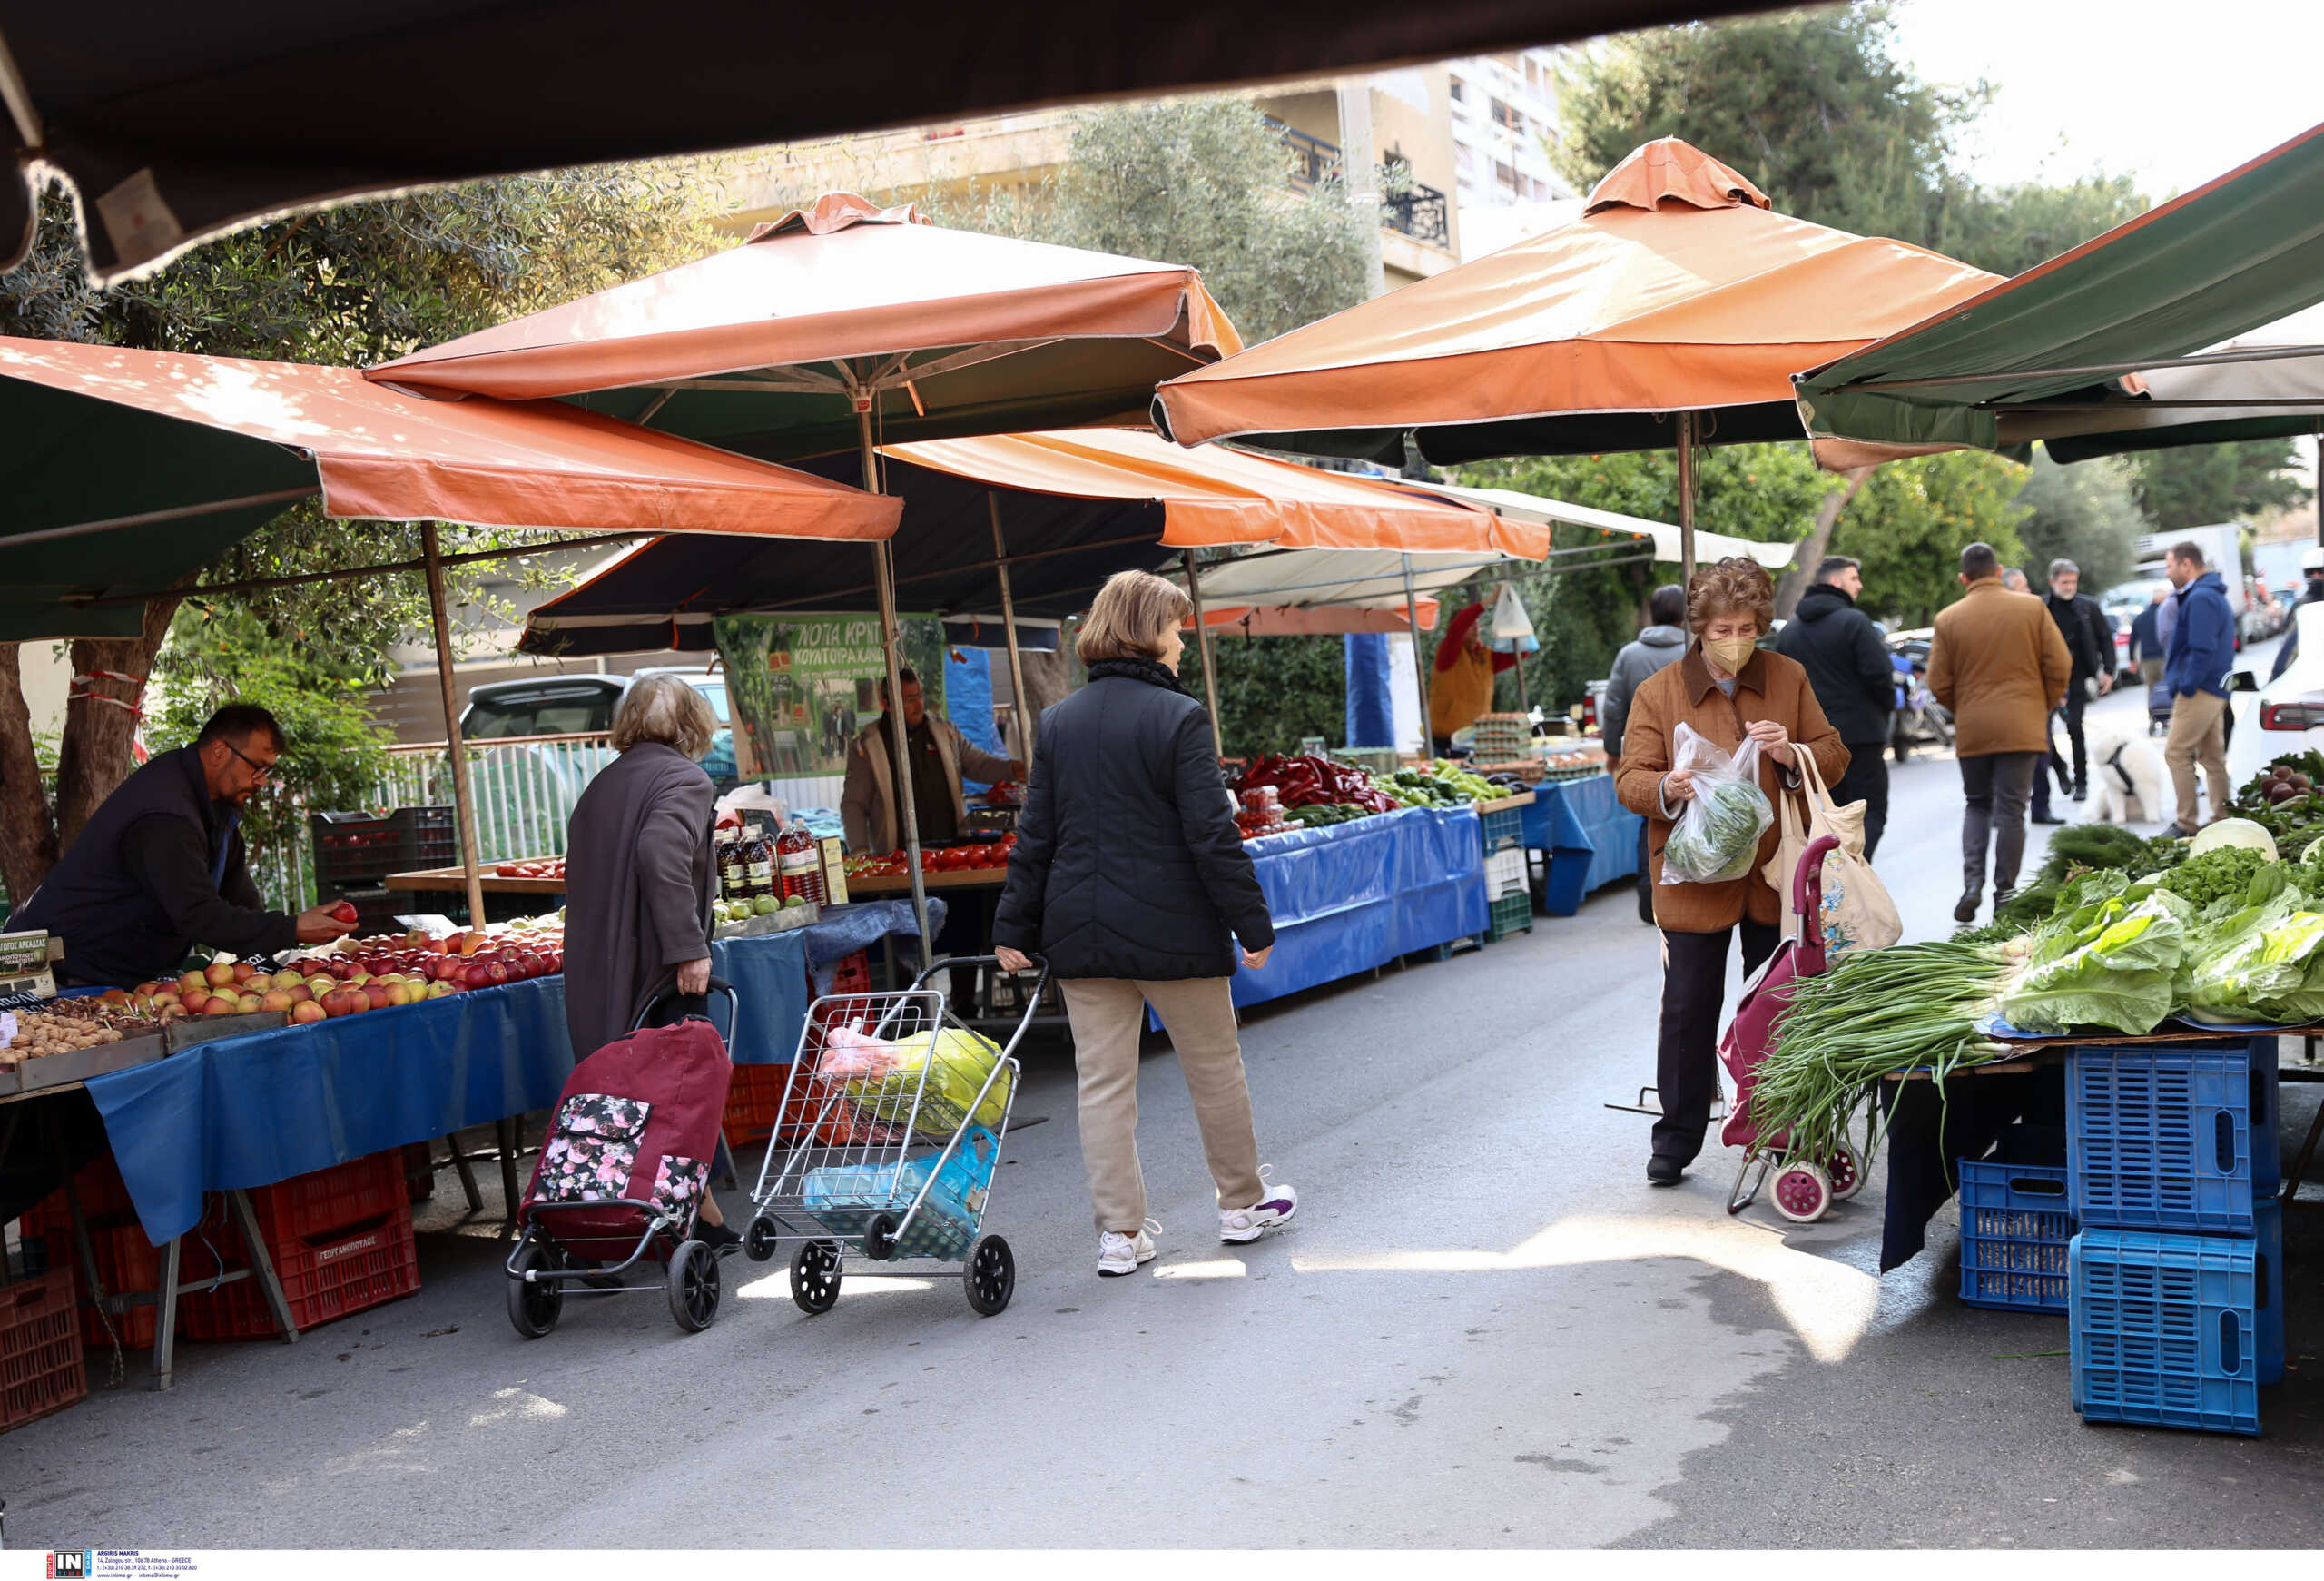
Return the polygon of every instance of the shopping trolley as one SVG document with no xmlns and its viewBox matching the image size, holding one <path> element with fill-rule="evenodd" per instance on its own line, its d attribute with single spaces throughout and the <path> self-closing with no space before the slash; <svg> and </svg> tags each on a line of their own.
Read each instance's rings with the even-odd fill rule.
<svg viewBox="0 0 2324 1581">
<path fill-rule="evenodd" d="M 1046 961 L 1005 1046 L 980 1035 L 951 1013 L 945 993 L 931 982 L 958 968 L 1003 969 L 994 955 L 939 960 L 902 992 L 836 994 L 814 1000 L 786 1082 L 774 1132 L 753 1191 L 753 1215 L 743 1237 L 746 1256 L 763 1263 L 791 1245 L 790 1282 L 793 1301 L 810 1315 L 828 1311 L 839 1298 L 843 1258 L 851 1252 L 877 1264 L 921 1260 L 959 1264 L 968 1303 L 981 1316 L 998 1315 L 1014 1295 L 1014 1254 L 1004 1238 L 981 1230 L 1021 1068 L 1015 1054 L 1049 984 Z"/>
</svg>

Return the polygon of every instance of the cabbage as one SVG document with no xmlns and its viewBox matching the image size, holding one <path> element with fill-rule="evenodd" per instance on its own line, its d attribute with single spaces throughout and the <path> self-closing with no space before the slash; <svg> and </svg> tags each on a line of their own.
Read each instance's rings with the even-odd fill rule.
<svg viewBox="0 0 2324 1581">
<path fill-rule="evenodd" d="M 2090 1024 L 2143 1036 L 2170 1013 L 2174 1004 L 2174 982 L 2185 953 L 2191 908 L 2177 895 L 2159 890 L 2132 906 L 2116 898 L 2090 909 L 2096 914 L 2088 926 L 2069 936 L 2082 940 L 2077 948 L 2034 965 L 2000 997 L 1997 1008 L 2009 1023 L 2031 1032 L 2054 1033 Z"/>
<path fill-rule="evenodd" d="M 2260 851 L 2267 860 L 2277 860 L 2278 851 L 2272 836 L 2258 823 L 2244 818 L 2227 818 L 2215 821 L 2202 829 L 2192 839 L 2189 855 L 2198 855 L 2222 847 L 2240 846 Z"/>
</svg>

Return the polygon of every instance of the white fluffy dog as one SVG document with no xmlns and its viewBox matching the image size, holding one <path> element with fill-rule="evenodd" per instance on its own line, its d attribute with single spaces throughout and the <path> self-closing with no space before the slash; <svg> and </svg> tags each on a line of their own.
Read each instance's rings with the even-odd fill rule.
<svg viewBox="0 0 2324 1581">
<path fill-rule="evenodd" d="M 2171 820 L 2174 796 L 2160 746 L 2142 733 L 2137 735 L 2093 723 L 2086 733 L 2090 780 L 2089 794 L 2083 809 L 2083 821 L 2094 823 L 2161 824 Z"/>
</svg>

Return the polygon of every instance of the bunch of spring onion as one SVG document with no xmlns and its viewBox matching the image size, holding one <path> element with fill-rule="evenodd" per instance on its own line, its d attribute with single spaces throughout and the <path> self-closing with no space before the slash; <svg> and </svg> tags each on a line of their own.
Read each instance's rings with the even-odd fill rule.
<svg viewBox="0 0 2324 1581">
<path fill-rule="evenodd" d="M 1977 1023 L 1994 1011 L 1999 993 L 2025 961 L 2028 945 L 2022 938 L 1996 945 L 1941 941 L 1849 952 L 1822 975 L 1796 979 L 1786 991 L 1789 1002 L 1774 1046 L 1758 1067 L 1748 1102 L 1754 1128 L 1762 1139 L 1785 1138 L 1788 1151 L 1810 1159 L 1829 1159 L 1848 1138 L 1853 1117 L 1884 1077 L 1925 1068 L 1939 1082 L 1958 1068 L 2004 1056 L 2011 1051 L 1981 1034 Z M 1862 1164 L 1868 1169 L 1888 1117 L 1877 1114 Z"/>
</svg>

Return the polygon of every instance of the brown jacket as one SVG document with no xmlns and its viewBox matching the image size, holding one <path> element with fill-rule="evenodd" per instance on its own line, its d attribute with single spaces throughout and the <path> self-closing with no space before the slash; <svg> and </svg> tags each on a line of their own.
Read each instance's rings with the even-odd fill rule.
<svg viewBox="0 0 2324 1581">
<path fill-rule="evenodd" d="M 1682 722 L 1730 753 L 1741 746 L 1748 723 L 1768 720 L 1783 725 L 1795 745 L 1811 752 L 1828 784 L 1838 780 L 1851 757 L 1817 701 L 1804 668 L 1796 661 L 1762 647 L 1742 667 L 1732 699 L 1719 692 L 1695 643 L 1679 661 L 1659 670 L 1640 686 L 1632 701 L 1624 731 L 1616 792 L 1623 805 L 1647 817 L 1656 921 L 1669 932 L 1713 934 L 1744 918 L 1769 925 L 1780 922 L 1783 901 L 1758 872 L 1730 883 L 1661 884 L 1662 854 L 1673 825 L 1660 811 L 1659 785 L 1672 765 L 1674 733 Z M 1770 800 L 1783 793 L 1784 771 L 1762 754 L 1758 783 Z M 1771 824 L 1758 854 L 1761 865 L 1773 856 L 1779 840 L 1779 824 Z"/>
<path fill-rule="evenodd" d="M 1954 715 L 1957 756 L 1965 757 L 2003 753 L 2049 750 L 2048 716 L 2063 702 L 2072 672 L 2072 658 L 2055 622 L 2042 598 L 2011 592 L 1995 578 L 1971 583 L 1961 598 L 1937 613 L 1927 675 L 1931 694 Z"/>
</svg>

